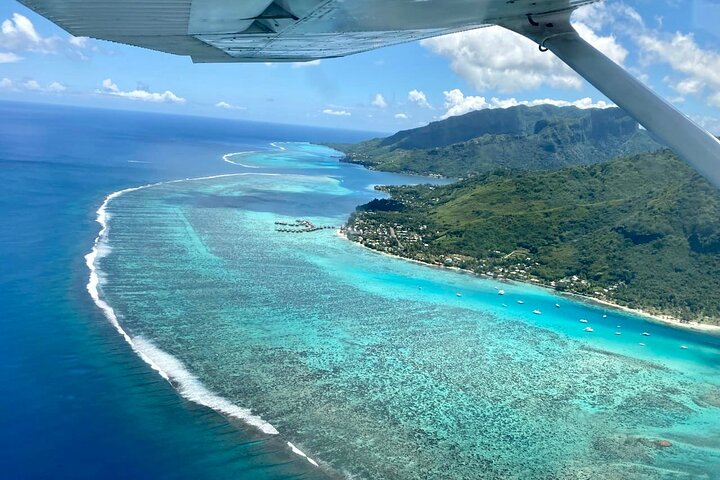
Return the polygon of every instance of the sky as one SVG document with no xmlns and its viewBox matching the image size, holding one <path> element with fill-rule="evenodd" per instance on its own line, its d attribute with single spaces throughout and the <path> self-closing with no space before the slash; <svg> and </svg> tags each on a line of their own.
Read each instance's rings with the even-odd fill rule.
<svg viewBox="0 0 720 480">
<path fill-rule="evenodd" d="M 374 131 L 394 132 L 483 108 L 500 108 L 521 104 L 550 103 L 584 108 L 613 106 L 604 96 L 562 64 L 551 52 L 541 53 L 530 41 L 495 26 L 377 50 L 348 57 L 297 64 L 194 64 L 187 58 L 88 38 L 74 37 L 14 0 L 0 0 L 0 100 L 35 102 L 218 117 Z M 714 134 L 720 134 L 720 0 L 609 0 L 578 9 L 572 19 L 582 36 Z"/>
</svg>

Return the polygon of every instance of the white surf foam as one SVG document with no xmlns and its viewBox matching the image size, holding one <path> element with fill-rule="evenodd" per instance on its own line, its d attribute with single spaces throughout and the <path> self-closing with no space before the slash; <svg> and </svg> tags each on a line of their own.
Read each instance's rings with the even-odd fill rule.
<svg viewBox="0 0 720 480">
<path fill-rule="evenodd" d="M 175 387 L 183 397 L 193 402 L 213 409 L 230 417 L 237 418 L 267 434 L 278 434 L 277 429 L 259 416 L 252 414 L 250 409 L 240 407 L 208 390 L 183 364 L 180 360 L 163 351 L 141 336 L 133 337 L 123 329 L 115 311 L 101 296 L 102 273 L 97 264 L 99 259 L 109 254 L 111 250 L 108 241 L 110 215 L 107 210 L 109 203 L 124 194 L 165 184 L 236 176 L 253 175 L 245 173 L 227 174 L 160 182 L 119 190 L 108 195 L 98 210 L 96 220 L 102 226 L 90 252 L 85 256 L 86 264 L 90 272 L 87 289 L 94 302 L 110 322 L 141 359 Z M 271 176 L 280 174 L 257 174 Z"/>
<path fill-rule="evenodd" d="M 242 152 L 233 152 L 226 154 L 222 156 L 223 161 L 234 165 L 241 166 L 248 168 L 260 168 L 259 166 L 255 166 L 241 163 L 241 162 L 234 161 L 229 158 L 239 156 L 245 156 L 254 153 L 260 153 L 257 151 L 244 151 Z"/>
<path fill-rule="evenodd" d="M 246 164 L 236 161 L 230 159 L 233 157 L 239 157 L 246 156 L 252 154 L 259 153 L 263 153 L 260 151 L 243 151 L 239 152 L 234 152 L 228 153 L 222 156 L 223 161 L 231 164 L 248 168 L 262 168 L 261 166 L 251 165 Z M 269 145 L 276 149 L 280 151 L 285 151 L 288 149 L 280 145 L 282 143 L 290 143 L 288 142 L 271 142 Z"/>
<path fill-rule="evenodd" d="M 315 466 L 319 466 L 318 463 L 311 458 L 307 456 L 304 452 L 297 448 L 293 443 L 289 442 L 287 442 L 287 444 L 291 449 L 294 453 L 306 459 L 307 461 Z"/>
</svg>

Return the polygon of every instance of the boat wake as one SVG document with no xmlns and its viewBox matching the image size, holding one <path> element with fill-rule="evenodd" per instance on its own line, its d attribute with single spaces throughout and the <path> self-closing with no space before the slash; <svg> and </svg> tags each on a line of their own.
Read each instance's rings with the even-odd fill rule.
<svg viewBox="0 0 720 480">
<path fill-rule="evenodd" d="M 96 221 L 102 226 L 94 242 L 92 249 L 85 257 L 86 264 L 90 272 L 86 288 L 94 302 L 104 315 L 139 357 L 173 386 L 184 398 L 195 403 L 212 409 L 229 417 L 238 419 L 268 435 L 278 435 L 278 431 L 274 426 L 257 415 L 253 414 L 250 409 L 239 406 L 209 390 L 196 376 L 191 373 L 179 359 L 155 346 L 151 341 L 140 336 L 133 336 L 123 328 L 118 315 L 102 295 L 102 285 L 105 281 L 103 273 L 99 267 L 99 260 L 110 254 L 109 235 L 110 229 L 109 222 L 111 218 L 108 207 L 113 200 L 125 194 L 162 185 L 191 181 L 198 181 L 226 177 L 257 175 L 277 176 L 282 174 L 264 173 L 236 173 L 175 180 L 148 184 L 116 191 L 107 196 L 97 211 Z M 289 449 L 317 467 L 316 462 L 288 441 Z"/>
</svg>

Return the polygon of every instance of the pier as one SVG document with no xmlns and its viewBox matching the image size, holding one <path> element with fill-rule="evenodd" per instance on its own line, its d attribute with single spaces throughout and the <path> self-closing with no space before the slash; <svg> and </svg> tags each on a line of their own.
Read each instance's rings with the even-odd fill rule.
<svg viewBox="0 0 720 480">
<path fill-rule="evenodd" d="M 306 219 L 298 219 L 293 222 L 275 221 L 276 231 L 286 233 L 305 233 L 329 229 L 336 229 L 341 228 L 336 226 L 318 226 Z"/>
</svg>

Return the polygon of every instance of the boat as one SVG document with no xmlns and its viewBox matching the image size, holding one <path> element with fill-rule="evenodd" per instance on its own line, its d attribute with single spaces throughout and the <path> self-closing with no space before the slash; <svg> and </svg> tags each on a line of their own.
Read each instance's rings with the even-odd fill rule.
<svg viewBox="0 0 720 480">
<path fill-rule="evenodd" d="M 583 330 L 586 332 L 592 332 L 594 331 L 592 327 L 587 327 Z"/>
<path fill-rule="evenodd" d="M 507 307 L 508 305 L 503 303 L 502 306 L 503 307 Z"/>
<path fill-rule="evenodd" d="M 540 315 L 543 313 L 539 310 L 535 310 L 534 309 L 533 314 Z"/>
<path fill-rule="evenodd" d="M 501 289 L 498 291 L 498 295 L 504 295 L 505 293 L 505 291 Z"/>
<path fill-rule="evenodd" d="M 615 335 L 620 335 L 623 333 L 618 331 L 617 331 L 616 330 Z"/>
<path fill-rule="evenodd" d="M 687 349 L 688 347 L 684 345 L 681 345 L 680 348 L 683 349 Z"/>
<path fill-rule="evenodd" d="M 607 315 L 605 314 L 601 317 L 603 318 L 607 318 Z"/>
<path fill-rule="evenodd" d="M 520 304 L 524 304 L 524 301 L 520 300 L 518 300 L 517 303 Z"/>
<path fill-rule="evenodd" d="M 645 343 L 641 342 L 640 341 L 639 346 L 640 346 L 644 347 L 645 345 Z"/>
<path fill-rule="evenodd" d="M 579 319 L 580 323 L 588 323 L 588 320 L 584 319 L 580 319 L 580 321 Z"/>
<path fill-rule="evenodd" d="M 555 306 L 556 308 L 560 308 L 560 304 L 557 304 L 556 302 Z"/>
<path fill-rule="evenodd" d="M 462 293 L 458 292 L 456 294 L 457 297 L 461 297 L 462 295 Z"/>
<path fill-rule="evenodd" d="M 650 336 L 650 333 L 646 332 L 643 332 L 642 335 L 645 336 Z"/>
</svg>

